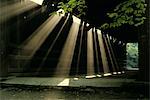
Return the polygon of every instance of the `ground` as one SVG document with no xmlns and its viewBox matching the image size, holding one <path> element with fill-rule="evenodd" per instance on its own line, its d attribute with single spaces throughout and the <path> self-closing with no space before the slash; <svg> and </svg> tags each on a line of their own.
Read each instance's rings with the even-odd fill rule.
<svg viewBox="0 0 150 100">
<path fill-rule="evenodd" d="M 65 78 L 54 78 L 46 77 L 48 78 L 30 77 L 12 77 L 1 81 L 0 96 L 0 100 L 117 100 L 149 100 L 149 95 L 147 91 L 148 87 L 146 84 L 139 82 L 134 81 L 136 80 L 130 79 L 110 78 L 109 77 L 101 78 L 97 78 L 87 79 L 83 78 L 83 77 L 78 79 L 68 78 L 69 80 L 69 84 L 59 84 L 64 82 Z"/>
<path fill-rule="evenodd" d="M 131 100 L 149 100 L 145 98 L 144 97 L 141 93 L 141 95 L 132 93 L 122 92 L 112 89 L 89 88 L 71 88 L 73 89 L 66 87 L 65 88 L 63 87 L 52 88 L 36 87 L 37 88 L 29 87 L 27 89 L 27 87 L 23 89 L 24 88 L 10 87 L 6 87 L 8 88 L 1 89 L 0 94 L 1 92 L 1 100 L 110 100 L 115 99 L 113 100 L 119 99 L 124 100 L 122 99 L 126 100 L 130 99 Z"/>
</svg>

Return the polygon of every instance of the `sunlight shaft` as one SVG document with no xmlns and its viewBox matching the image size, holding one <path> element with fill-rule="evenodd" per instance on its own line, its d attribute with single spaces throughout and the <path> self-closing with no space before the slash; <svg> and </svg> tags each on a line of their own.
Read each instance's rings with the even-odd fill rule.
<svg viewBox="0 0 150 100">
<path fill-rule="evenodd" d="M 104 73 L 108 73 L 110 71 L 109 68 L 107 59 L 104 45 L 101 31 L 99 30 L 97 30 L 98 36 L 99 45 L 101 54 L 102 61 Z"/>
<path fill-rule="evenodd" d="M 40 46 L 42 45 L 45 40 L 49 35 L 54 28 L 58 23 L 60 21 L 61 17 L 57 15 L 56 15 L 49 17 L 37 30 L 36 29 L 34 33 L 33 31 L 33 34 L 22 44 L 20 48 L 21 48 L 20 56 L 21 55 L 31 56 L 32 57 Z"/>
<path fill-rule="evenodd" d="M 106 46 L 110 60 L 111 66 L 112 66 L 112 70 L 115 72 L 116 71 L 115 67 L 111 53 L 108 43 L 108 40 L 107 42 L 105 35 L 104 38 L 103 38 L 106 45 Z"/>
<path fill-rule="evenodd" d="M 107 33 L 108 44 L 110 45 L 110 49 L 112 53 L 112 57 L 113 57 L 116 68 L 117 71 L 119 71 L 119 69 L 117 61 L 115 56 L 114 51 L 112 47 L 112 45 L 109 38 L 108 34 Z"/>
<path fill-rule="evenodd" d="M 37 69 L 37 73 L 41 70 L 49 54 L 56 43 L 56 42 L 58 39 L 60 35 L 68 20 L 69 20 L 70 14 L 69 14 L 66 19 L 62 26 L 57 35 L 53 41 L 51 45 L 43 59 L 41 63 L 39 68 Z"/>
<path fill-rule="evenodd" d="M 3 7 L 0 8 L 1 9 L 0 16 L 0 22 L 2 22 L 12 17 L 20 14 L 33 8 L 38 6 L 38 4 L 32 2 L 27 0 L 27 1 L 20 2 L 22 1 L 18 2 L 17 2 L 13 4 L 7 5 Z"/>
<path fill-rule="evenodd" d="M 76 75 L 79 73 L 80 60 L 81 53 L 82 45 L 82 41 L 83 37 L 84 29 L 85 22 L 83 22 L 81 28 L 81 36 L 79 41 L 80 41 L 78 45 L 79 45 L 79 51 L 77 60 L 77 64 Z"/>
<path fill-rule="evenodd" d="M 100 65 L 101 60 L 100 62 L 99 60 L 98 47 L 97 36 L 96 32 L 96 28 L 94 26 L 93 32 L 94 42 L 93 40 L 94 44 L 95 52 L 94 50 L 95 54 L 96 66 L 94 67 L 97 67 L 97 73 L 101 73 L 102 71 L 101 72 L 100 67 L 103 67 L 101 66 Z"/>
<path fill-rule="evenodd" d="M 93 44 L 93 40 L 92 29 L 90 29 L 87 34 L 87 41 L 88 39 L 87 44 L 87 75 L 93 75 L 94 73 L 94 55 Z"/>
<path fill-rule="evenodd" d="M 73 23 L 71 27 L 66 41 L 61 54 L 59 60 L 59 61 L 56 68 L 55 76 L 68 76 L 70 72 L 71 66 L 72 61 L 75 47 L 76 42 L 79 29 L 80 24 L 78 22 L 81 20 L 77 19 L 74 15 L 73 18 Z"/>
</svg>

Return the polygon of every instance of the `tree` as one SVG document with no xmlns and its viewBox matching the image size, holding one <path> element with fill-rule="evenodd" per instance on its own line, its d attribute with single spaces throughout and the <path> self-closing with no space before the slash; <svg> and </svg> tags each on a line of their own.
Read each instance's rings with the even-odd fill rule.
<svg viewBox="0 0 150 100">
<path fill-rule="evenodd" d="M 145 14 L 147 3 L 146 5 L 145 0 L 129 0 L 127 1 L 126 1 L 122 3 L 121 3 L 118 5 L 116 7 L 112 12 L 108 13 L 107 14 L 107 15 L 110 19 L 111 21 L 107 23 L 105 23 L 102 25 L 101 25 L 100 29 L 104 30 L 116 28 L 117 26 L 117 28 L 125 24 L 130 25 L 132 25 L 136 27 L 141 25 L 144 24 L 144 20 L 147 18 L 144 16 Z"/>
<path fill-rule="evenodd" d="M 148 30 L 148 9 L 146 9 L 148 2 L 147 2 L 144 0 L 130 0 L 123 2 L 116 6 L 116 7 L 112 12 L 108 13 L 107 14 L 107 15 L 110 19 L 110 21 L 100 26 L 100 29 L 104 31 L 110 30 L 114 30 L 123 26 L 124 25 L 132 26 L 136 28 L 138 33 L 137 32 L 138 36 L 139 50 L 139 75 L 138 79 L 141 81 L 149 81 L 149 56 L 148 58 L 149 51 L 149 47 L 148 32 L 149 28 Z"/>
<path fill-rule="evenodd" d="M 84 18 L 84 17 L 86 14 L 86 8 L 87 8 L 85 0 L 69 0 L 65 3 L 63 2 L 59 2 L 58 5 L 59 5 L 58 8 L 63 9 L 65 13 L 69 13 L 73 14 L 78 17 L 80 18 Z"/>
<path fill-rule="evenodd" d="M 137 68 L 138 64 L 138 44 L 136 43 L 128 43 L 127 46 L 126 52 L 127 50 L 126 55 L 127 53 L 127 61 L 126 59 L 127 63 L 127 69 L 128 67 L 131 68 L 135 68 L 133 67 Z"/>
</svg>

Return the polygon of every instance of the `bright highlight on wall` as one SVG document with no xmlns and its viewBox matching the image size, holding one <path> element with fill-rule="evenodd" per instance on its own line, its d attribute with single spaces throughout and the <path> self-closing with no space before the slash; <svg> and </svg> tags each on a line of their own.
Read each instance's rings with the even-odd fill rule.
<svg viewBox="0 0 150 100">
<path fill-rule="evenodd" d="M 30 0 L 40 5 L 42 5 L 42 4 L 44 0 Z"/>
</svg>

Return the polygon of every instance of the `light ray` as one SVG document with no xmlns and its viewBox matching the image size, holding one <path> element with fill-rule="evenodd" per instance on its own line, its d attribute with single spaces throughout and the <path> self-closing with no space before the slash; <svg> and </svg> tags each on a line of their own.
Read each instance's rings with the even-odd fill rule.
<svg viewBox="0 0 150 100">
<path fill-rule="evenodd" d="M 108 43 L 110 47 L 110 49 L 112 53 L 111 53 L 114 60 L 115 66 L 116 66 L 116 70 L 119 71 L 119 67 L 115 56 L 114 51 L 110 42 L 110 40 L 108 34 L 107 35 Z M 118 74 L 119 74 L 119 73 L 118 72 Z"/>
<path fill-rule="evenodd" d="M 81 54 L 82 42 L 83 36 L 84 26 L 85 22 L 82 23 L 81 31 L 81 35 L 79 45 L 79 51 L 77 60 L 77 64 L 76 75 L 77 77 L 79 70 L 80 58 Z"/>
<path fill-rule="evenodd" d="M 87 44 L 87 75 L 93 75 L 94 73 L 94 55 L 93 44 L 93 40 L 92 29 L 90 29 L 87 33 L 87 41 L 88 39 Z"/>
<path fill-rule="evenodd" d="M 1 9 L 0 16 L 0 22 L 3 22 L 12 17 L 20 14 L 33 8 L 38 6 L 39 5 L 28 0 L 26 0 L 22 2 L 18 2 L 8 5 L 5 6 L 0 8 Z"/>
<path fill-rule="evenodd" d="M 94 42 L 95 51 L 95 55 L 97 66 L 96 64 L 97 70 L 98 71 L 96 72 L 101 73 L 100 66 L 101 68 L 100 64 L 99 57 L 97 43 L 98 45 L 96 38 L 96 30 L 94 26 L 93 32 L 95 33 L 93 35 L 94 39 L 93 43 Z"/>
<path fill-rule="evenodd" d="M 35 53 L 37 50 L 42 44 L 54 28 L 60 20 L 61 18 L 60 16 L 56 15 L 49 17 L 38 29 L 34 31 L 32 35 L 19 47 L 21 48 L 20 55 L 23 55 L 32 57 Z"/>
<path fill-rule="evenodd" d="M 43 59 L 41 63 L 39 68 L 38 68 L 36 72 L 37 72 L 37 75 L 39 71 L 40 71 L 44 64 L 49 54 L 54 46 L 62 31 L 64 27 L 69 19 L 70 14 L 69 13 L 64 23 L 58 33 L 56 37 L 53 41 L 51 45 Z M 61 17 L 62 17 L 62 16 L 61 15 Z"/>
<path fill-rule="evenodd" d="M 56 68 L 55 76 L 68 76 L 70 72 L 71 67 L 71 63 L 73 58 L 74 51 L 77 38 L 78 30 L 79 30 L 80 22 L 81 20 L 77 18 L 74 16 L 73 17 L 73 23 L 71 27 L 66 41 L 64 46 L 60 57 Z"/>
<path fill-rule="evenodd" d="M 110 60 L 110 62 L 112 66 L 112 69 L 115 73 L 116 71 L 115 67 L 111 53 L 109 49 L 110 49 L 108 43 L 106 39 L 106 37 L 103 38 L 106 44 L 106 46 Z"/>
<path fill-rule="evenodd" d="M 104 72 L 105 73 L 106 73 L 110 72 L 107 59 L 105 50 L 103 41 L 102 34 L 100 30 L 97 30 L 98 36 L 99 44 L 101 55 L 102 61 Z"/>
<path fill-rule="evenodd" d="M 4 1 L 1 0 L 0 5 L 0 9 L 8 5 L 9 5 L 16 3 L 21 1 L 19 0 L 4 0 L 6 1 L 2 0 Z"/>
<path fill-rule="evenodd" d="M 26 17 L 29 18 L 31 19 L 36 16 L 46 11 L 46 6 L 42 6 L 41 8 L 33 12 Z"/>
</svg>

